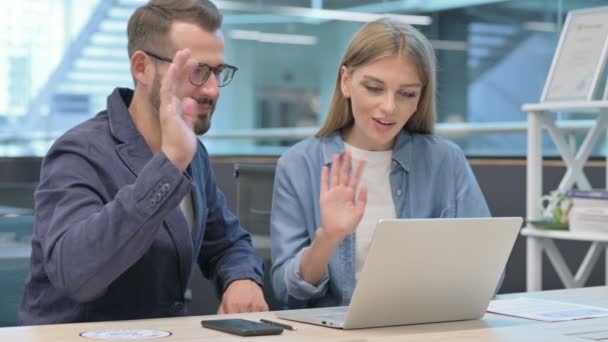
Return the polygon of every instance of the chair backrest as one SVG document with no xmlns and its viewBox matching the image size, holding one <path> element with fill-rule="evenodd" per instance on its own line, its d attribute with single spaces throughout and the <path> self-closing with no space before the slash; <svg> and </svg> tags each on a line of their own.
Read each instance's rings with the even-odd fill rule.
<svg viewBox="0 0 608 342">
<path fill-rule="evenodd" d="M 237 214 L 242 226 L 246 229 L 253 235 L 269 237 L 270 231 L 270 211 L 272 198 L 275 168 L 275 164 L 250 164 L 236 163 L 234 169 L 236 179 L 237 207 Z"/>
<path fill-rule="evenodd" d="M 29 262 L 31 246 L 30 244 L 33 231 L 34 216 L 18 216 L 6 215 L 0 217 L 0 327 L 7 326 L 13 326 L 18 324 L 18 309 L 21 302 L 25 281 L 29 272 Z"/>
<path fill-rule="evenodd" d="M 252 234 L 253 244 L 256 249 L 256 253 L 263 259 L 264 265 L 264 294 L 267 302 L 271 310 L 277 310 L 281 308 L 281 304 L 277 301 L 272 288 L 269 271 L 271 267 L 270 252 L 270 212 L 272 199 L 275 169 L 275 164 L 251 164 L 237 163 L 234 167 L 236 180 L 237 196 L 237 215 L 242 226 Z"/>
</svg>

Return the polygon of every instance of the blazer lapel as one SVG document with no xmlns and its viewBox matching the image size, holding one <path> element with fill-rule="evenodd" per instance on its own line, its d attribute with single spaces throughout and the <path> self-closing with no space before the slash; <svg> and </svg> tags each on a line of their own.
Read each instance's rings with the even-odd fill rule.
<svg viewBox="0 0 608 342">
<path fill-rule="evenodd" d="M 163 221 L 163 228 L 167 230 L 172 239 L 179 258 L 180 275 L 182 288 L 186 288 L 191 269 L 193 254 L 193 244 L 184 215 L 179 207 L 170 211 Z M 117 149 L 119 156 L 132 173 L 137 177 L 148 161 L 152 158 L 152 154 L 145 142 L 136 142 L 120 145 Z"/>
<path fill-rule="evenodd" d="M 128 89 L 117 88 L 108 98 L 107 104 L 108 108 L 107 112 L 111 133 L 118 142 L 116 149 L 119 156 L 123 162 L 130 170 L 136 177 L 145 165 L 153 156 L 152 152 L 141 134 L 134 123 L 128 108 L 133 96 L 133 92 Z"/>
<path fill-rule="evenodd" d="M 146 142 L 144 138 L 137 129 L 128 110 L 128 107 L 133 95 L 131 90 L 117 88 L 108 98 L 108 115 L 112 134 L 119 141 L 116 150 L 120 158 L 130 171 L 137 177 L 146 164 L 153 156 L 153 154 Z M 182 288 L 186 288 L 192 264 L 193 245 L 192 240 L 187 227 L 187 223 L 179 207 L 172 210 L 164 220 L 163 227 L 167 229 L 174 243 L 179 259 L 179 263 Z"/>
<path fill-rule="evenodd" d="M 147 145 L 142 136 L 142 138 L 134 141 L 121 144 L 117 146 L 117 152 L 120 158 L 133 174 L 134 176 L 138 176 L 141 171 L 146 164 L 153 156 L 151 151 Z"/>
<path fill-rule="evenodd" d="M 197 153 L 191 165 L 190 172 L 191 170 L 191 176 L 193 180 L 192 199 L 193 199 L 194 225 L 192 228 L 192 239 L 194 243 L 194 251 L 193 258 L 198 258 L 204 234 L 204 222 L 207 216 L 207 208 L 204 193 L 205 190 L 204 185 L 201 181 L 203 180 L 199 158 Z M 194 263 L 197 260 L 193 260 Z"/>
</svg>

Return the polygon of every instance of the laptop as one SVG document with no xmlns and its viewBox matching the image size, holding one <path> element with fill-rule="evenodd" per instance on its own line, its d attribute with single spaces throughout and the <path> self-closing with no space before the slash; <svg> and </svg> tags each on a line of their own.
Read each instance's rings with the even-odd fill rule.
<svg viewBox="0 0 608 342">
<path fill-rule="evenodd" d="M 478 319 L 483 316 L 494 294 L 504 268 L 522 224 L 522 218 L 516 217 L 499 218 L 413 219 L 380 220 L 376 228 L 364 266 L 361 272 L 349 306 L 328 308 L 294 310 L 277 312 L 278 318 L 344 329 L 353 329 L 437 322 Z"/>
</svg>

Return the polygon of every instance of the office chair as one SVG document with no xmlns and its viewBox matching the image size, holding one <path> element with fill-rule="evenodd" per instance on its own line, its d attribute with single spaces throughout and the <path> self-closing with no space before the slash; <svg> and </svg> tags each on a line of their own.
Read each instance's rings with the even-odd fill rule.
<svg viewBox="0 0 608 342">
<path fill-rule="evenodd" d="M 0 217 L 0 323 L 0 327 L 11 326 L 18 325 L 18 309 L 20 305 L 25 281 L 29 272 L 29 260 L 31 247 L 30 243 L 33 232 L 34 216 L 4 215 Z"/>
</svg>

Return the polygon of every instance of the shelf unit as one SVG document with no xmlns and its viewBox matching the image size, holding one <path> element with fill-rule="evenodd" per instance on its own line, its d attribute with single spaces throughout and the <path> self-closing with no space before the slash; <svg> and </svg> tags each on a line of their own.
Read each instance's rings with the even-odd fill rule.
<svg viewBox="0 0 608 342">
<path fill-rule="evenodd" d="M 608 129 L 608 100 L 600 101 L 581 101 L 529 104 L 523 106 L 523 110 L 528 113 L 528 141 L 527 162 L 526 215 L 529 221 L 541 219 L 540 199 L 542 195 L 542 163 L 543 159 L 542 142 L 543 129 L 547 130 L 555 143 L 567 169 L 558 187 L 558 191 L 565 192 L 575 184 L 581 189 L 591 189 L 590 183 L 584 173 L 583 168 L 593 148 Z M 536 229 L 533 224 L 528 224 L 520 233 L 526 237 L 526 285 L 527 291 L 542 291 L 542 255 L 545 251 L 549 259 L 566 288 L 581 287 L 585 284 L 601 255 L 602 251 L 606 250 L 606 281 L 608 285 L 608 234 L 583 232 L 555 231 Z M 578 151 L 574 153 L 566 141 L 562 133 L 555 123 L 556 112 L 588 112 L 597 114 L 595 124 L 588 132 Z M 584 259 L 575 274 L 572 273 L 554 242 L 555 239 L 585 241 L 592 242 Z M 605 173 L 608 187 L 608 167 Z"/>
</svg>

